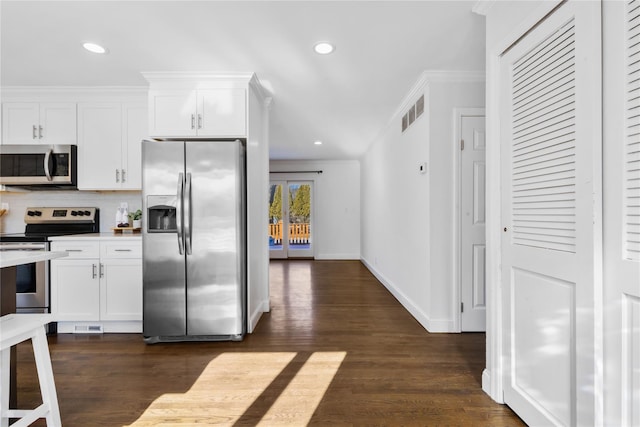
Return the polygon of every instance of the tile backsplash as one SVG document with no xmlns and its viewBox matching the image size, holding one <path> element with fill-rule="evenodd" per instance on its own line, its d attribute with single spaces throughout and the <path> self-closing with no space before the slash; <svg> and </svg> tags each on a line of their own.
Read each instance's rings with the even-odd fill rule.
<svg viewBox="0 0 640 427">
<path fill-rule="evenodd" d="M 114 225 L 116 211 L 121 202 L 127 202 L 129 206 L 129 212 L 142 208 L 142 193 L 138 191 L 97 192 L 87 191 L 35 191 L 13 192 L 2 191 L 0 195 L 0 202 L 9 204 L 9 212 L 0 218 L 0 233 L 17 233 L 24 232 L 25 227 L 24 216 L 26 208 L 42 206 L 51 207 L 97 207 L 100 211 L 100 232 L 109 232 Z"/>
</svg>

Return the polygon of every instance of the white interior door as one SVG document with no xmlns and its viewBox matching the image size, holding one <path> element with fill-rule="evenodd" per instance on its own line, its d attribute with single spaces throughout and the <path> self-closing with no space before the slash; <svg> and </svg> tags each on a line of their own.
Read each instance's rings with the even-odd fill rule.
<svg viewBox="0 0 640 427">
<path fill-rule="evenodd" d="M 485 238 L 485 196 L 486 190 L 485 149 L 485 116 L 461 116 L 460 133 L 462 140 L 461 145 L 460 176 L 460 198 L 460 245 L 461 251 L 460 255 L 461 299 L 461 331 L 486 331 L 485 255 L 486 251 Z"/>
<path fill-rule="evenodd" d="M 504 400 L 528 425 L 594 425 L 596 403 L 595 356 L 594 290 L 601 262 L 594 254 L 599 251 L 601 197 L 599 152 L 601 148 L 600 3 L 569 0 L 526 34 L 501 57 L 500 71 L 503 83 L 500 92 L 502 204 L 503 235 L 501 245 L 503 296 Z"/>
<path fill-rule="evenodd" d="M 603 16 L 607 37 L 603 46 L 605 79 L 604 93 L 605 111 L 612 111 L 616 113 L 605 115 L 604 172 L 605 193 L 604 206 L 605 230 L 604 345 L 605 419 L 608 425 L 629 427 L 640 426 L 640 0 L 623 2 L 608 2 L 604 4 Z"/>
</svg>

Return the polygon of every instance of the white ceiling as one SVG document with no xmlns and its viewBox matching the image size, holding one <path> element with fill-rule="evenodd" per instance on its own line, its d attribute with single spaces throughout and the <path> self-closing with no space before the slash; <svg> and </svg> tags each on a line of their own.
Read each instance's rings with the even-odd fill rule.
<svg viewBox="0 0 640 427">
<path fill-rule="evenodd" d="M 484 18 L 471 12 L 474 1 L 111 1 L 50 1 L 2 0 L 0 4 L 1 86 L 143 86 L 147 84 L 140 71 L 181 71 L 254 72 L 273 97 L 270 127 L 270 158 L 275 159 L 352 159 L 361 156 L 375 137 L 382 131 L 406 94 L 424 70 L 484 71 Z M 335 53 L 325 56 L 316 55 L 312 49 L 314 42 L 327 39 L 336 45 Z M 107 47 L 110 54 L 100 56 L 86 52 L 80 45 L 85 41 L 95 41 Z M 323 146 L 314 146 L 314 140 L 323 140 Z"/>
</svg>

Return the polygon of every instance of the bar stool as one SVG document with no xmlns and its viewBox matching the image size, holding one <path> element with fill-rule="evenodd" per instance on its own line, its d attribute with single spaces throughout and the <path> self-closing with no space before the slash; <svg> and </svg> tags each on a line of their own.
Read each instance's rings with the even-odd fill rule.
<svg viewBox="0 0 640 427">
<path fill-rule="evenodd" d="M 61 421 L 52 368 L 44 325 L 50 322 L 50 315 L 42 314 L 10 314 L 0 317 L 0 427 L 7 427 L 10 418 L 21 418 L 11 426 L 14 427 L 28 426 L 40 418 L 45 418 L 47 426 L 60 427 Z M 43 404 L 32 410 L 9 409 L 9 391 L 10 347 L 27 340 L 32 341 L 35 360 L 39 381 L 42 400 Z"/>
</svg>

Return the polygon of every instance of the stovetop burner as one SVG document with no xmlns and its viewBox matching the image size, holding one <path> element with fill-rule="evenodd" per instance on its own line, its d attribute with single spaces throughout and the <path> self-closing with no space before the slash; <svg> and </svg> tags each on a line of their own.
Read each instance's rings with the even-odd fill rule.
<svg viewBox="0 0 640 427">
<path fill-rule="evenodd" d="M 24 219 L 26 225 L 24 233 L 9 233 L 0 235 L 0 242 L 41 242 L 46 241 L 49 237 L 74 234 L 97 233 L 100 231 L 99 226 L 99 209 L 94 207 L 28 207 L 25 212 Z"/>
</svg>

